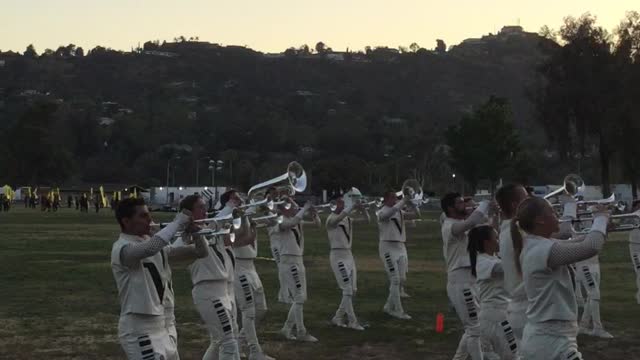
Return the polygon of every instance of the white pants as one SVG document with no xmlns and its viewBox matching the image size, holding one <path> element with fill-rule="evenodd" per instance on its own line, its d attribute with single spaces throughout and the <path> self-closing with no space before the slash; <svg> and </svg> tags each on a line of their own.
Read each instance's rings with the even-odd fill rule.
<svg viewBox="0 0 640 360">
<path fill-rule="evenodd" d="M 165 317 L 161 316 L 134 314 L 128 314 L 120 316 L 118 331 L 120 343 L 126 355 L 128 360 L 157 360 L 161 359 L 170 360 L 175 360 L 179 359 L 176 343 L 172 340 L 168 331 L 165 325 Z"/>
<path fill-rule="evenodd" d="M 384 265 L 389 281 L 389 294 L 384 308 L 396 312 L 401 313 L 405 312 L 402 305 L 400 295 L 401 289 L 406 281 L 406 277 L 408 270 L 408 258 L 406 248 L 404 242 L 394 241 L 379 241 L 379 255 Z"/>
<path fill-rule="evenodd" d="M 291 330 L 295 325 L 298 337 L 306 335 L 306 328 L 304 324 L 303 309 L 303 305 L 307 298 L 306 279 L 306 270 L 304 265 L 302 256 L 288 255 L 281 255 L 279 270 L 285 282 L 288 293 L 292 294 L 291 298 L 292 302 L 284 327 Z"/>
<path fill-rule="evenodd" d="M 578 349 L 576 336 L 578 328 L 576 322 L 558 321 L 548 322 L 535 324 L 529 323 L 525 326 L 523 340 L 521 348 L 522 360 L 582 360 L 582 356 Z"/>
<path fill-rule="evenodd" d="M 195 306 L 204 322 L 210 336 L 210 344 L 202 360 L 239 360 L 239 350 L 237 342 L 237 325 L 234 319 L 232 300 L 229 297 L 229 293 L 227 280 L 219 280 L 215 281 L 207 281 L 196 284 L 193 288 L 192 293 Z"/>
<path fill-rule="evenodd" d="M 236 271 L 235 292 L 237 301 L 241 314 L 242 332 L 246 338 L 251 354 L 262 354 L 262 349 L 259 343 L 256 331 L 256 323 L 263 317 L 266 312 L 267 308 L 263 285 L 255 269 L 253 260 L 246 259 L 236 259 Z"/>
<path fill-rule="evenodd" d="M 165 307 L 165 327 L 169 334 L 171 340 L 176 348 L 177 350 L 178 342 L 178 337 L 177 333 L 175 315 L 173 307 L 169 308 Z M 180 359 L 176 351 L 176 360 Z"/>
<path fill-rule="evenodd" d="M 507 308 L 507 318 L 513 330 L 514 335 L 518 344 L 522 343 L 523 331 L 527 320 L 526 316 L 526 312 L 528 305 L 528 300 L 524 299 L 523 301 L 511 301 Z"/>
<path fill-rule="evenodd" d="M 357 320 L 353 306 L 353 297 L 357 290 L 357 272 L 354 259 L 350 249 L 332 249 L 330 253 L 330 264 L 337 282 L 338 287 L 342 290 L 342 299 L 338 309 L 335 314 L 334 318 L 343 319 L 345 315 L 349 323 L 356 323 Z"/>
<path fill-rule="evenodd" d="M 593 322 L 593 328 L 598 329 L 602 329 L 603 327 L 600 314 L 600 301 L 601 297 L 600 290 L 600 267 L 598 263 L 578 263 L 576 266 L 576 278 L 582 285 L 586 289 L 587 295 L 581 321 L 581 326 L 585 327 L 589 327 L 591 322 Z"/>
<path fill-rule="evenodd" d="M 636 300 L 639 305 L 640 303 L 640 244 L 630 243 L 630 254 L 632 262 L 636 275 L 636 285 L 638 289 L 636 296 Z"/>
<path fill-rule="evenodd" d="M 483 360 L 480 338 L 480 331 L 478 319 L 479 307 L 478 303 L 474 278 L 471 275 L 469 268 L 462 268 L 453 271 L 448 274 L 447 293 L 448 297 L 454 308 L 464 327 L 465 331 L 460 341 L 455 355 L 453 360 L 465 360 L 469 354 L 473 360 Z"/>
<path fill-rule="evenodd" d="M 291 304 L 291 294 L 288 292 L 283 274 L 280 270 L 280 264 L 281 258 L 279 248 L 273 245 L 271 248 L 272 255 L 275 261 L 278 268 L 279 291 L 278 292 L 278 302 Z"/>
<path fill-rule="evenodd" d="M 513 329 L 507 318 L 506 308 L 498 308 L 482 305 L 479 315 L 479 326 L 481 334 L 482 343 L 487 344 L 501 360 L 510 360 L 517 359 L 518 343 L 515 337 Z"/>
</svg>

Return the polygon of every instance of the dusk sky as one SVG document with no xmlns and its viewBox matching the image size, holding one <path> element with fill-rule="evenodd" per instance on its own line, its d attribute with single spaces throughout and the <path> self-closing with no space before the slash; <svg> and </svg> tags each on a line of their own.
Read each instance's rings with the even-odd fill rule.
<svg viewBox="0 0 640 360">
<path fill-rule="evenodd" d="M 640 10 L 640 3 L 636 0 L 541 0 L 537 1 L 475 0 L 442 1 L 416 0 L 325 0 L 321 1 L 265 0 L 223 1 L 200 0 L 0 0 L 0 50 L 22 51 L 32 42 L 39 54 L 46 48 L 56 49 L 60 45 L 72 43 L 83 47 L 87 50 L 98 45 L 126 51 L 148 40 L 169 40 L 181 35 L 186 37 L 197 36 L 202 40 L 227 45 L 245 45 L 262 52 L 281 52 L 291 46 L 299 46 L 306 43 L 313 47 L 319 40 L 336 50 L 358 50 L 368 46 L 407 46 L 413 42 L 427 48 L 435 48 L 435 39 L 442 39 L 449 45 L 454 45 L 465 39 L 499 31 L 502 26 L 520 24 L 528 31 L 537 32 L 543 24 L 558 29 L 566 15 L 578 16 L 587 11 L 597 16 L 599 24 L 610 30 L 615 28 L 628 10 Z"/>
</svg>

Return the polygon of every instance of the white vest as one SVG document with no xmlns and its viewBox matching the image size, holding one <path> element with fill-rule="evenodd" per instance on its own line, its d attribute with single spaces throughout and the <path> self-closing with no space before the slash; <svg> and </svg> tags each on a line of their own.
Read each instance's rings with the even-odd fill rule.
<svg viewBox="0 0 640 360">
<path fill-rule="evenodd" d="M 404 222 L 404 215 L 401 210 L 394 213 L 390 219 L 386 221 L 381 221 L 378 216 L 379 241 L 393 241 L 406 242 L 406 230 Z M 389 207 L 384 206 L 380 211 L 389 209 Z"/>
<path fill-rule="evenodd" d="M 111 260 L 111 267 L 118 290 L 121 309 L 121 315 L 131 314 L 164 315 L 165 311 L 163 301 L 166 297 L 167 288 L 169 276 L 166 270 L 169 268 L 166 248 L 152 256 L 143 259 L 133 267 L 129 267 L 121 263 L 120 255 L 123 247 L 127 245 L 139 243 L 145 239 L 132 235 L 120 234 L 119 239 L 112 245 Z"/>
<path fill-rule="evenodd" d="M 289 255 L 302 256 L 304 252 L 304 236 L 302 228 L 303 227 L 301 222 L 292 228 L 284 230 L 278 227 L 279 236 L 280 242 L 280 255 Z"/>
<path fill-rule="evenodd" d="M 507 292 L 504 288 L 504 282 L 502 277 L 492 277 L 493 270 L 496 265 L 500 266 L 501 260 L 497 257 L 482 253 L 477 254 L 476 271 L 476 281 L 481 310 L 485 306 L 490 306 L 494 308 L 502 308 L 506 309 L 509 301 L 509 297 Z"/>
<path fill-rule="evenodd" d="M 327 232 L 331 250 L 332 249 L 351 249 L 352 245 L 352 219 L 348 216 L 342 219 L 335 227 L 331 227 L 328 225 L 330 220 L 340 215 L 331 212 L 327 219 Z"/>
<path fill-rule="evenodd" d="M 504 272 L 504 288 L 508 291 L 513 302 L 522 302 L 527 300 L 527 298 L 522 277 L 518 272 L 516 267 L 514 251 L 510 228 L 511 224 L 511 220 L 505 220 L 501 223 L 499 238 L 499 255 L 502 260 L 502 265 Z"/>
<path fill-rule="evenodd" d="M 520 259 L 522 265 L 523 279 L 528 300 L 527 317 L 529 322 L 536 323 L 552 320 L 577 321 L 577 307 L 572 279 L 568 265 L 555 268 L 549 268 L 547 264 L 551 248 L 556 241 L 533 235 L 527 234 L 524 238 L 523 248 Z"/>
<path fill-rule="evenodd" d="M 207 246 L 208 252 L 207 257 L 196 259 L 188 268 L 190 272 L 193 285 L 197 285 L 199 283 L 204 281 L 227 280 L 229 277 L 229 273 L 234 271 L 226 262 L 226 251 L 223 240 L 221 238 L 216 240 L 210 240 L 208 247 Z"/>
<path fill-rule="evenodd" d="M 459 268 L 470 267 L 470 262 L 467 250 L 468 239 L 466 233 L 464 233 L 458 236 L 454 236 L 452 232 L 452 227 L 454 223 L 462 222 L 465 220 L 459 220 L 447 217 L 442 224 L 441 232 L 443 241 L 443 252 L 447 268 L 447 272 L 449 273 Z"/>
</svg>

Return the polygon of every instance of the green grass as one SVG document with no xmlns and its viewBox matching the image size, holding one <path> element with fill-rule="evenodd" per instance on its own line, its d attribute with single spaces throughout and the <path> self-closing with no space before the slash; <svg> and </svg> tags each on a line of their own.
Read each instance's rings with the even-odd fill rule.
<svg viewBox="0 0 640 360">
<path fill-rule="evenodd" d="M 0 359 L 123 359 L 116 334 L 119 309 L 116 289 L 109 265 L 110 249 L 119 232 L 111 211 L 82 214 L 74 210 L 63 209 L 55 214 L 17 207 L 9 213 L 0 213 Z M 456 316 L 449 309 L 445 291 L 445 277 L 438 223 L 423 222 L 414 228 L 408 227 L 409 276 L 408 291 L 413 297 L 403 301 L 405 308 L 414 318 L 409 321 L 394 320 L 381 311 L 387 295 L 387 282 L 377 250 L 377 230 L 374 224 L 356 226 L 354 233 L 354 254 L 358 268 L 358 294 L 355 300 L 355 309 L 361 320 L 372 325 L 365 332 L 359 332 L 331 327 L 329 323 L 341 297 L 328 263 L 328 248 L 324 229 L 306 228 L 306 255 L 309 300 L 305 305 L 305 322 L 310 332 L 321 340 L 316 344 L 302 344 L 283 340 L 277 334 L 286 316 L 288 306 L 276 302 L 277 280 L 275 263 L 259 259 L 256 264 L 266 289 L 269 312 L 258 332 L 268 354 L 280 359 L 451 359 L 462 331 Z M 640 306 L 634 302 L 635 284 L 625 234 L 616 234 L 607 244 L 602 257 L 602 314 L 605 326 L 616 338 L 609 341 L 580 336 L 578 343 L 586 359 L 640 359 Z M 192 303 L 188 273 L 181 267 L 173 266 L 180 353 L 183 359 L 200 359 L 208 345 L 208 336 Z M 436 312 L 445 313 L 445 333 L 437 334 L 434 330 Z M 260 233 L 260 256 L 269 257 L 268 240 L 265 233 Z M 156 213 L 157 221 L 167 219 L 171 214 Z"/>
</svg>

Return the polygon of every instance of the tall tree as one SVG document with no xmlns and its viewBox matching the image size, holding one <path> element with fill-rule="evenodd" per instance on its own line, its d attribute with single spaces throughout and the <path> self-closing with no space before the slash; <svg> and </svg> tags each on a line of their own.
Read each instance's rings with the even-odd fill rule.
<svg viewBox="0 0 640 360">
<path fill-rule="evenodd" d="M 508 168 L 510 161 L 520 153 L 520 142 L 512 121 L 510 108 L 506 99 L 491 96 L 489 100 L 472 113 L 464 116 L 459 124 L 450 126 L 445 134 L 450 151 L 452 166 L 457 172 L 462 174 L 465 179 L 475 191 L 480 180 L 486 179 L 490 180 L 492 189 Z"/>
<path fill-rule="evenodd" d="M 541 115 L 540 119 L 550 136 L 555 141 L 563 157 L 567 152 L 578 151 L 582 156 L 590 143 L 597 144 L 600 161 L 600 175 L 603 195 L 608 196 L 610 192 L 610 167 L 611 157 L 614 150 L 613 142 L 615 129 L 612 110 L 615 110 L 615 81 L 616 75 L 614 71 L 611 39 L 606 30 L 596 25 L 596 19 L 588 13 L 579 18 L 567 17 L 559 33 L 560 39 L 564 44 L 540 69 L 545 78 L 546 83 L 538 103 Z"/>
</svg>

